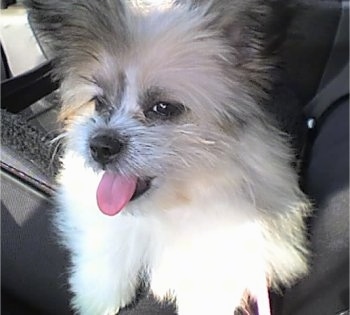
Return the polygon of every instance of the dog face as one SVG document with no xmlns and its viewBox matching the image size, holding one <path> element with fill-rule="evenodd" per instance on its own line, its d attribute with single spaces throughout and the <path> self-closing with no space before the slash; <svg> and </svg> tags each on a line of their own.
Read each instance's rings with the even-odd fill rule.
<svg viewBox="0 0 350 315">
<path fill-rule="evenodd" d="M 232 94 L 243 94 L 237 87 L 234 93 L 229 89 L 235 88 L 231 79 L 224 75 L 224 58 L 229 56 L 227 47 L 217 39 L 214 31 L 205 31 L 200 19 L 194 20 L 196 16 L 183 16 L 183 9 L 178 12 L 156 12 L 154 17 L 138 17 L 128 32 L 133 32 L 125 50 L 116 55 L 103 51 L 91 73 L 80 75 L 81 79 L 68 80 L 65 84 L 70 85 L 80 81 L 79 86 L 74 89 L 74 98 L 81 99 L 85 97 L 89 100 L 87 104 L 74 109 L 71 119 L 68 106 L 68 118 L 73 122 L 67 124 L 74 144 L 86 158 L 89 164 L 96 168 L 108 169 L 128 175 L 135 174 L 140 177 L 151 177 L 172 172 L 180 173 L 182 169 L 195 168 L 202 159 L 213 161 L 222 149 L 219 143 L 224 137 L 224 118 L 235 124 L 234 118 L 226 104 L 233 104 Z M 86 90 L 91 90 L 93 94 L 87 95 Z M 183 25 L 178 30 L 176 24 Z M 156 25 L 162 25 L 160 31 Z M 63 107 L 63 115 L 67 114 Z"/>
<path fill-rule="evenodd" d="M 210 177 L 227 164 L 235 164 L 239 168 L 244 163 L 240 153 L 241 136 L 245 133 L 259 133 L 261 124 L 269 120 L 259 106 L 272 79 L 265 74 L 272 67 L 271 54 L 279 37 L 270 32 L 275 22 L 271 17 L 278 8 L 274 1 L 243 1 L 164 1 L 160 4 L 137 1 L 125 3 L 121 1 L 53 1 L 33 2 L 32 18 L 50 53 L 56 60 L 56 75 L 61 80 L 62 104 L 61 118 L 67 131 L 67 146 L 84 157 L 86 163 L 97 171 L 103 170 L 138 179 L 141 193 L 152 186 L 161 186 L 170 178 L 181 183 L 191 182 L 191 178 Z M 279 17 L 282 21 L 284 16 L 279 12 Z"/>
</svg>

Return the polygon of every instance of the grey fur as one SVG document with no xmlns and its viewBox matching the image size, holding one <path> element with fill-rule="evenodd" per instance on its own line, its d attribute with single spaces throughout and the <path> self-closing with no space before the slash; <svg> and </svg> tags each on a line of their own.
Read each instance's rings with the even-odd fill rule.
<svg viewBox="0 0 350 315">
<path fill-rule="evenodd" d="M 114 53 L 116 49 L 119 51 L 125 49 L 128 45 L 128 34 L 127 23 L 125 20 L 125 9 L 122 1 L 105 0 L 101 1 L 78 1 L 64 0 L 60 1 L 52 0 L 43 0 L 24 1 L 29 11 L 29 18 L 33 22 L 35 30 L 42 41 L 49 56 L 55 58 L 58 67 L 56 73 L 60 79 L 73 67 L 77 67 L 91 58 L 99 61 L 99 53 L 98 48 L 102 47 Z"/>
<path fill-rule="evenodd" d="M 65 0 L 25 0 L 27 6 L 36 31 L 47 47 L 50 56 L 56 58 L 57 64 L 56 73 L 58 77 L 62 78 L 74 67 L 78 68 L 85 62 L 92 58 L 98 61 L 100 57 L 100 51 L 96 48 L 102 48 L 116 56 L 119 52 L 128 48 L 133 37 L 129 25 L 133 22 L 124 5 L 122 0 L 110 0 L 92 1 L 79 0 L 75 1 Z M 178 3 L 191 3 L 192 9 L 196 10 L 203 5 L 207 5 L 207 15 L 212 17 L 211 22 L 203 25 L 204 28 L 210 28 L 219 29 L 222 36 L 227 38 L 228 42 L 232 45 L 236 69 L 241 69 L 242 79 L 255 88 L 250 93 L 255 97 L 265 95 L 274 79 L 265 75 L 266 71 L 271 71 L 276 65 L 276 61 L 272 58 L 286 35 L 286 31 L 294 11 L 288 0 L 283 1 L 277 0 L 233 0 L 229 1 L 223 0 L 212 1 L 206 0 L 182 0 Z"/>
<path fill-rule="evenodd" d="M 124 72 L 119 72 L 115 81 L 110 82 L 106 82 L 102 79 L 96 78 L 96 85 L 100 87 L 103 91 L 103 95 L 99 96 L 95 99 L 95 108 L 98 113 L 108 121 L 112 115 L 114 111 L 120 107 L 125 92 L 127 81 L 126 83 L 126 78 Z"/>
</svg>

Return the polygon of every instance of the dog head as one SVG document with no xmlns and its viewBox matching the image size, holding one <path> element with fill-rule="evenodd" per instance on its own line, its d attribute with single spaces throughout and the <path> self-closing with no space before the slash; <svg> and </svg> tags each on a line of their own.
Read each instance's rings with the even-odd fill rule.
<svg viewBox="0 0 350 315">
<path fill-rule="evenodd" d="M 97 171 L 106 171 L 104 184 L 131 187 L 129 193 L 136 190 L 140 195 L 151 187 L 164 185 L 171 178 L 172 182 L 187 183 L 199 178 L 206 178 L 209 183 L 214 173 L 225 169 L 226 164 L 244 164 L 240 154 L 241 135 L 248 131 L 257 133 L 268 119 L 259 105 L 266 95 L 272 79 L 268 73 L 274 66 L 273 53 L 280 39 L 286 19 L 280 2 L 271 0 L 217 1 L 196 0 L 170 1 L 102 1 L 86 0 L 76 1 L 32 0 L 29 4 L 31 18 L 50 56 L 54 58 L 56 75 L 61 82 L 62 104 L 61 118 L 67 131 L 67 147 L 84 157 L 86 163 Z"/>
</svg>

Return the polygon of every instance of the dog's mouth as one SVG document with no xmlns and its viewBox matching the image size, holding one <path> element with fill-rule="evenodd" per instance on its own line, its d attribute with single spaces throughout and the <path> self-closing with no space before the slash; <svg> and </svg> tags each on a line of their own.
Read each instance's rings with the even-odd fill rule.
<svg viewBox="0 0 350 315">
<path fill-rule="evenodd" d="M 96 198 L 97 196 L 97 204 L 102 213 L 111 216 L 118 214 L 130 201 L 133 201 L 142 196 L 145 192 L 149 190 L 151 186 L 152 178 L 140 178 L 133 176 L 125 176 L 112 172 L 106 171 L 103 175 L 97 189 Z"/>
<path fill-rule="evenodd" d="M 153 179 L 149 177 L 141 179 L 142 178 L 138 178 L 137 180 L 136 187 L 135 191 L 130 200 L 131 201 L 135 200 L 141 196 L 150 189 L 152 180 Z"/>
</svg>

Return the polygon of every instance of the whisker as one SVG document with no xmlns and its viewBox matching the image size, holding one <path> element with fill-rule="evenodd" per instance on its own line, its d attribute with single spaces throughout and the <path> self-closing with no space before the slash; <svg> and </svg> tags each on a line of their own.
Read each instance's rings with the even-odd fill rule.
<svg viewBox="0 0 350 315">
<path fill-rule="evenodd" d="M 57 130 L 53 130 L 55 131 L 49 132 L 46 136 L 46 142 L 49 147 L 50 153 L 49 167 L 54 169 L 54 173 L 56 173 L 59 164 L 58 159 L 55 158 L 60 155 L 59 154 L 61 150 L 61 148 L 64 144 L 63 139 L 67 136 L 67 132 L 60 132 Z M 53 137 L 53 133 L 54 135 L 55 133 L 59 133 L 57 135 Z"/>
<path fill-rule="evenodd" d="M 55 146 L 53 151 L 52 154 L 49 165 L 52 166 L 53 166 L 54 162 L 55 162 L 55 158 L 59 153 L 60 149 L 63 144 L 60 142 L 58 142 L 56 146 Z"/>
<path fill-rule="evenodd" d="M 48 142 L 51 144 L 53 144 L 60 141 L 65 137 L 67 136 L 67 132 L 63 132 L 59 134 L 55 137 L 53 138 Z"/>
</svg>

